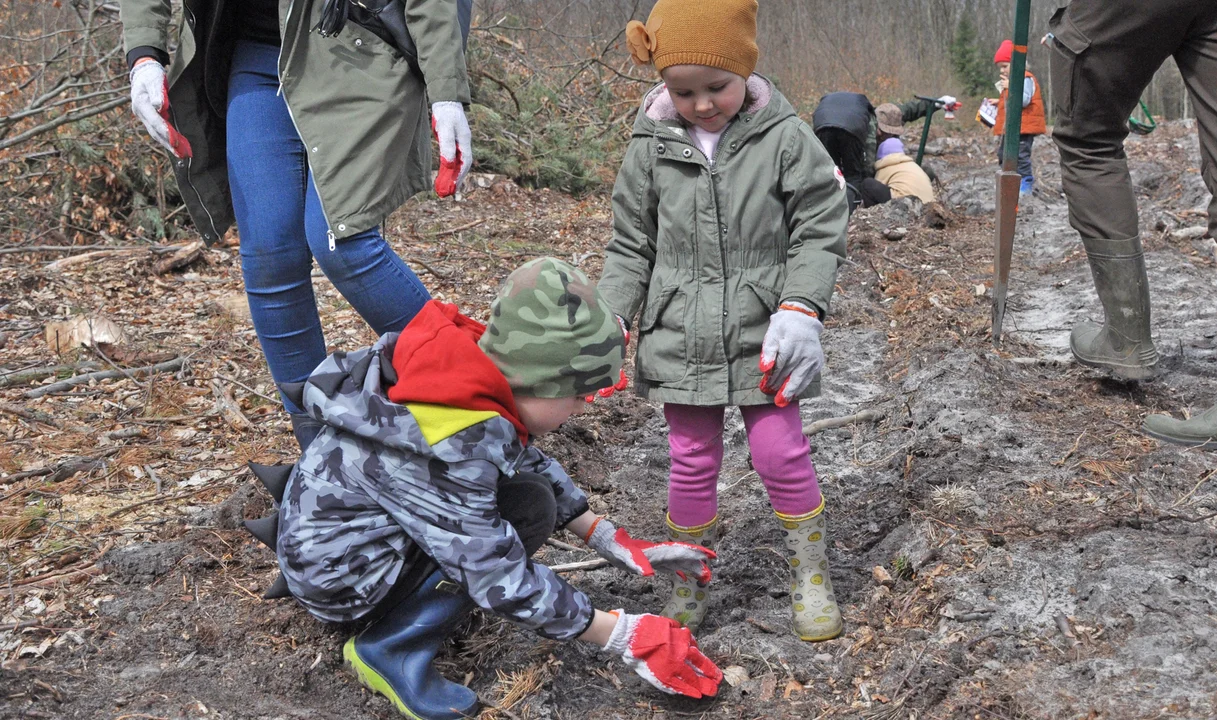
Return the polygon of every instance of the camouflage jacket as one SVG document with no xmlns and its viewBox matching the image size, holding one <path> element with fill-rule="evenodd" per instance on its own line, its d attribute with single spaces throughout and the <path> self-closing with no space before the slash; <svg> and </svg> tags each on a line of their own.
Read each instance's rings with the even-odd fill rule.
<svg viewBox="0 0 1217 720">
<path fill-rule="evenodd" d="M 403 572 L 412 542 L 435 560 L 449 579 L 460 584 L 479 606 L 554 639 L 571 639 L 585 632 L 594 613 L 590 599 L 543 565 L 530 561 L 514 528 L 500 517 L 495 499 L 499 478 L 521 472 L 539 473 L 551 480 L 557 501 L 557 523 L 560 528 L 588 509 L 585 493 L 576 488 L 559 464 L 534 447 L 522 444 L 512 423 L 496 412 L 421 403 L 394 403 L 385 393 L 397 381 L 391 358 L 399 335 L 390 332 L 369 348 L 329 356 L 310 376 L 304 388 L 304 409 L 327 426 L 307 449 L 290 478 L 282 504 L 278 540 L 279 562 L 292 594 L 319 619 L 338 622 L 361 618 L 383 599 Z"/>
</svg>

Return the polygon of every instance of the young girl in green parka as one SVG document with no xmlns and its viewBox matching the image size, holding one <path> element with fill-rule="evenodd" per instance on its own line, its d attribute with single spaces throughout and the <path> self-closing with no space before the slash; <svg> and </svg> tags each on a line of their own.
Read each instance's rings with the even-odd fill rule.
<svg viewBox="0 0 1217 720">
<path fill-rule="evenodd" d="M 625 33 L 635 62 L 653 65 L 664 80 L 644 98 L 613 193 L 614 229 L 599 290 L 623 321 L 639 315 L 635 384 L 637 394 L 662 403 L 669 428 L 671 465 L 667 522 L 672 538 L 713 546 L 718 535 L 717 480 L 723 457 L 724 407 L 738 405 L 744 419 L 754 467 L 765 486 L 787 543 L 795 633 L 806 641 L 837 637 L 844 627 L 828 574 L 824 507 L 799 414 L 798 399 L 818 395 L 819 371 L 825 362 L 819 338 L 846 245 L 847 207 L 844 178 L 815 136 L 768 79 L 752 73 L 758 58 L 755 0 L 658 0 L 645 24 L 632 20 Z M 695 629 L 706 615 L 709 588 L 678 580 L 663 614 Z"/>
</svg>

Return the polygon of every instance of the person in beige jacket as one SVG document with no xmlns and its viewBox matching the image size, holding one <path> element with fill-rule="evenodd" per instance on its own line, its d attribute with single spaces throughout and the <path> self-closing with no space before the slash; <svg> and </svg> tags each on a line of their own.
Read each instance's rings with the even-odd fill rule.
<svg viewBox="0 0 1217 720">
<path fill-rule="evenodd" d="M 936 200 L 931 181 L 926 173 L 912 158 L 905 154 L 902 142 L 898 137 L 892 137 L 879 144 L 875 167 L 877 180 L 889 187 L 893 198 L 909 196 L 916 197 L 927 203 Z"/>
</svg>

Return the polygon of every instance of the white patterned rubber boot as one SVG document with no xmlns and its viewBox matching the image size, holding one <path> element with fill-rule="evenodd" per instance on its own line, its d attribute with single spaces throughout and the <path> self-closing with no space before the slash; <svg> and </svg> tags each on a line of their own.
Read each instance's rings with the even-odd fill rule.
<svg viewBox="0 0 1217 720">
<path fill-rule="evenodd" d="M 670 598 L 660 613 L 663 616 L 677 621 L 695 632 L 705 616 L 709 600 L 708 585 L 701 585 L 691 577 L 687 580 L 681 580 L 678 576 L 672 575 L 673 585 Z M 713 550 L 718 536 L 718 519 L 716 515 L 712 520 L 700 526 L 684 527 L 674 524 L 669 517 L 666 521 L 669 538 L 673 541 L 684 542 L 702 546 Z"/>
<path fill-rule="evenodd" d="M 784 531 L 792 577 L 791 590 L 794 631 L 802 640 L 812 642 L 828 640 L 839 636 L 843 629 L 843 620 L 833 592 L 826 555 L 826 534 L 823 501 L 818 508 L 804 515 L 792 516 L 775 513 Z"/>
</svg>

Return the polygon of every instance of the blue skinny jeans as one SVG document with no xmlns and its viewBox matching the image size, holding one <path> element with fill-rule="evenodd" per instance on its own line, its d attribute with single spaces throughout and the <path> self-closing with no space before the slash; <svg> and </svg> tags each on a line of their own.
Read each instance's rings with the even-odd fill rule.
<svg viewBox="0 0 1217 720">
<path fill-rule="evenodd" d="M 306 152 L 280 91 L 277 69 L 278 47 L 242 40 L 235 49 L 229 78 L 227 108 L 227 163 L 234 208 L 240 235 L 241 265 L 253 323 L 275 383 L 301 382 L 326 358 L 326 346 L 310 278 L 313 258 L 346 300 L 378 334 L 401 330 L 431 297 L 415 273 L 391 249 L 377 226 L 336 242 L 331 251 L 328 236 L 329 227 L 315 187 Z M 285 408 L 294 414 L 303 410 L 284 397 Z"/>
</svg>

